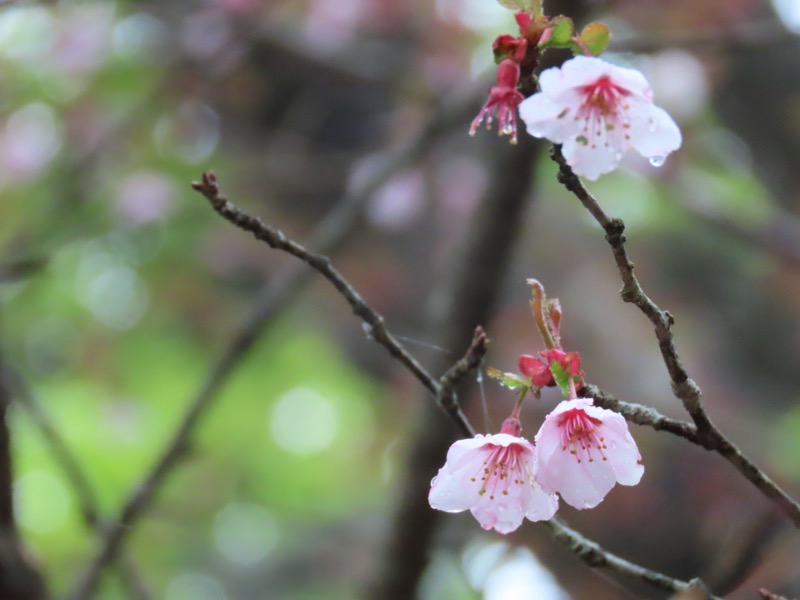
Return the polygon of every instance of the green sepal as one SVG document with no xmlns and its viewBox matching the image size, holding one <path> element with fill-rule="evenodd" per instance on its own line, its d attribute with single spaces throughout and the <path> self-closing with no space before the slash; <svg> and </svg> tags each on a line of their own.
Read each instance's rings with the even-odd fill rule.
<svg viewBox="0 0 800 600">
<path fill-rule="evenodd" d="M 574 34 L 574 24 L 571 18 L 561 15 L 551 18 L 549 26 L 551 33 L 546 42 L 538 44 L 542 48 L 570 48 Z"/>
<path fill-rule="evenodd" d="M 569 385 L 571 376 L 566 372 L 564 370 L 558 361 L 552 361 L 550 364 L 550 370 L 556 383 L 565 397 L 570 398 L 570 385 Z"/>
<path fill-rule="evenodd" d="M 532 387 L 528 379 L 514 373 L 508 372 L 503 372 L 493 368 L 489 367 L 486 372 L 489 377 L 498 380 L 500 384 L 512 390 L 525 389 Z"/>
<path fill-rule="evenodd" d="M 589 51 L 592 55 L 597 56 L 601 54 L 606 48 L 610 39 L 610 32 L 608 28 L 605 24 L 597 22 L 592 22 L 585 26 L 580 34 L 570 46 L 575 54 L 585 54 L 584 49 Z"/>
</svg>

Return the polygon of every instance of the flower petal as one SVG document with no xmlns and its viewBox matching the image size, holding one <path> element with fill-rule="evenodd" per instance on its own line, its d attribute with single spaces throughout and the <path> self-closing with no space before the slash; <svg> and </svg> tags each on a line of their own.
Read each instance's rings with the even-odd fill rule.
<svg viewBox="0 0 800 600">
<path fill-rule="evenodd" d="M 550 456 L 546 462 L 541 465 L 537 475 L 539 483 L 545 491 L 551 490 L 559 493 L 565 502 L 578 509 L 586 509 L 596 507 L 614 486 L 616 481 L 613 469 L 607 461 L 597 460 L 593 462 L 580 460 L 567 449 L 560 448 Z"/>
<path fill-rule="evenodd" d="M 644 466 L 640 464 L 640 455 L 635 442 L 629 431 L 627 423 L 622 415 L 608 411 L 604 411 L 612 414 L 604 416 L 603 429 L 607 447 L 605 451 L 607 458 L 613 469 L 618 483 L 624 485 L 630 486 L 639 484 L 644 472 Z M 604 410 L 598 408 L 592 407 L 596 410 Z"/>
<path fill-rule="evenodd" d="M 595 143 L 581 133 L 563 142 L 563 153 L 566 160 L 576 174 L 585 177 L 590 180 L 595 180 L 600 176 L 614 170 L 623 156 L 622 150 L 614 146 Z"/>
<path fill-rule="evenodd" d="M 579 88 L 591 83 L 608 72 L 609 63 L 594 57 L 577 56 L 564 62 L 561 67 L 550 68 L 542 72 L 539 78 L 540 87 L 547 94 L 551 96 L 557 96 L 567 89 Z"/>
<path fill-rule="evenodd" d="M 529 134 L 535 137 L 548 139 L 556 143 L 561 143 L 575 133 L 578 129 L 570 113 L 570 107 L 564 102 L 556 102 L 550 97 L 542 93 L 537 93 L 524 100 L 519 106 L 520 117 L 525 123 Z"/>
<path fill-rule="evenodd" d="M 494 529 L 502 534 L 507 534 L 517 529 L 521 524 L 525 516 L 525 510 L 518 497 L 506 496 L 491 496 L 487 493 L 483 495 L 478 503 L 472 507 L 471 512 L 483 529 Z"/>
<path fill-rule="evenodd" d="M 438 475 L 433 479 L 428 498 L 430 506 L 435 509 L 453 513 L 465 511 L 475 505 L 480 499 L 480 485 L 476 485 L 469 480 L 471 473 L 468 462 L 462 469 L 452 472 L 447 464 L 439 470 Z M 482 467 L 482 459 L 478 467 Z"/>
<path fill-rule="evenodd" d="M 629 134 L 631 138 L 630 143 L 639 153 L 648 158 L 655 157 L 665 157 L 681 146 L 682 138 L 679 128 L 672 118 L 661 108 L 644 101 L 631 100 L 630 107 L 627 112 L 631 125 Z"/>
<path fill-rule="evenodd" d="M 536 479 L 532 479 L 530 487 L 530 495 L 527 502 L 527 510 L 525 516 L 532 521 L 545 521 L 551 519 L 558 510 L 558 496 L 553 493 L 546 493 Z"/>
</svg>

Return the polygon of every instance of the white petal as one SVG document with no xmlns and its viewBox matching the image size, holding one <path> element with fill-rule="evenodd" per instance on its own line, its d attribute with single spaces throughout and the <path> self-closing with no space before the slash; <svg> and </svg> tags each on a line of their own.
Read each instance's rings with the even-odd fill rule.
<svg viewBox="0 0 800 600">
<path fill-rule="evenodd" d="M 575 122 L 573 117 L 578 105 L 573 106 L 565 102 L 556 102 L 550 97 L 542 93 L 538 93 L 524 100 L 519 106 L 519 113 L 521 118 L 525 123 L 529 134 L 535 137 L 546 138 L 556 143 L 561 143 L 576 131 L 578 127 Z"/>
<path fill-rule="evenodd" d="M 532 521 L 545 521 L 551 519 L 558 510 L 558 496 L 554 494 L 546 493 L 535 479 L 531 479 L 531 493 L 527 507 L 526 518 Z"/>
<path fill-rule="evenodd" d="M 533 447 L 528 441 L 524 444 L 516 444 L 512 452 L 516 453 L 516 460 L 515 467 L 510 469 L 503 478 L 495 476 L 485 483 L 485 491 L 471 510 L 472 514 L 479 522 L 484 529 L 494 529 L 500 533 L 505 534 L 515 530 L 519 527 L 530 507 L 532 468 L 534 462 Z"/>
<path fill-rule="evenodd" d="M 597 460 L 590 462 L 586 460 L 579 462 L 576 457 L 567 450 L 560 449 L 551 455 L 547 461 L 539 463 L 538 479 L 543 489 L 558 492 L 565 502 L 578 509 L 586 509 L 596 507 L 616 483 L 616 478 L 612 467 L 607 461 Z"/>
<path fill-rule="evenodd" d="M 637 446 L 630 433 L 626 422 L 621 415 L 615 414 L 613 418 L 609 418 L 604 422 L 603 431 L 607 448 L 606 455 L 613 468 L 617 482 L 623 485 L 631 486 L 639 483 L 644 472 L 644 466 L 639 463 L 640 455 Z"/>
<path fill-rule="evenodd" d="M 661 108 L 644 101 L 632 100 L 627 114 L 631 124 L 629 133 L 631 137 L 630 142 L 633 147 L 645 157 L 665 157 L 681 146 L 682 138 L 679 128 L 671 117 Z"/>
<path fill-rule="evenodd" d="M 555 416 L 576 408 L 585 409 L 588 407 L 593 407 L 594 400 L 591 398 L 576 398 L 569 400 L 563 400 L 549 413 L 548 417 Z"/>
<path fill-rule="evenodd" d="M 540 75 L 539 80 L 542 91 L 547 95 L 556 96 L 568 89 L 579 88 L 594 82 L 609 72 L 610 64 L 596 57 L 577 56 L 564 62 L 560 68 L 547 69 Z"/>
<path fill-rule="evenodd" d="M 464 469 L 453 472 L 445 465 L 434 479 L 429 494 L 429 503 L 432 508 L 448 512 L 461 512 L 474 506 L 480 499 L 480 482 L 470 482 L 471 473 Z"/>
<path fill-rule="evenodd" d="M 566 160 L 576 174 L 591 180 L 595 180 L 600 176 L 614 170 L 623 156 L 623 150 L 613 146 L 595 143 L 582 133 L 563 141 L 563 153 Z"/>
<path fill-rule="evenodd" d="M 647 100 L 652 99 L 652 90 L 644 75 L 639 71 L 635 69 L 621 67 L 614 65 L 610 65 L 609 74 L 614 84 L 630 93 L 641 97 Z"/>
<path fill-rule="evenodd" d="M 439 471 L 437 475 L 433 480 L 429 494 L 429 503 L 432 508 L 449 512 L 460 512 L 468 509 L 475 505 L 480 498 L 479 492 L 481 485 L 480 479 L 474 482 L 470 479 L 482 471 L 484 460 L 491 450 L 487 447 L 484 436 L 477 436 L 472 439 L 459 440 L 450 447 L 445 465 Z"/>
<path fill-rule="evenodd" d="M 525 516 L 525 512 L 520 505 L 517 498 L 502 496 L 496 496 L 491 500 L 489 494 L 484 494 L 481 499 L 470 511 L 484 529 L 494 529 L 502 534 L 507 534 L 517 529 L 521 524 Z"/>
</svg>

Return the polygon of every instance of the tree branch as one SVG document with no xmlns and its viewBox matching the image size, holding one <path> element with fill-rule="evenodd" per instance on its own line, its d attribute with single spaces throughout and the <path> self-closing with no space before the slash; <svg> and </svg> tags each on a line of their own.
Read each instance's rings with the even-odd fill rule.
<svg viewBox="0 0 800 600">
<path fill-rule="evenodd" d="M 252 234 L 257 239 L 264 242 L 274 249 L 278 249 L 298 258 L 320 274 L 332 284 L 349 304 L 354 314 L 366 324 L 369 337 L 388 351 L 390 355 L 406 367 L 438 400 L 441 386 L 414 357 L 403 346 L 393 335 L 386 326 L 384 318 L 367 303 L 343 275 L 331 265 L 330 261 L 326 256 L 308 251 L 304 246 L 289 238 L 281 231 L 265 224 L 259 219 L 251 216 L 235 206 L 219 193 L 215 174 L 208 172 L 203 174 L 202 181 L 193 183 L 193 188 L 203 194 L 217 213 L 237 227 Z M 452 415 L 465 435 L 471 436 L 473 429 L 459 410 Z"/>
<path fill-rule="evenodd" d="M 628 561 L 609 552 L 568 526 L 559 517 L 555 517 L 549 521 L 543 523 L 551 532 L 554 538 L 562 543 L 573 553 L 586 563 L 589 567 L 607 569 L 623 575 L 629 578 L 644 582 L 656 588 L 675 593 L 685 591 L 699 584 L 699 580 L 687 582 L 664 575 Z M 722 600 L 707 593 L 706 597 L 710 600 Z"/>
<path fill-rule="evenodd" d="M 792 521 L 800 529 L 800 504 L 790 496 L 753 463 L 729 440 L 715 427 L 702 406 L 700 389 L 688 375 L 677 353 L 671 331 L 674 320 L 670 313 L 659 308 L 643 291 L 634 273 L 634 265 L 628 258 L 625 247 L 624 224 L 621 219 L 609 217 L 566 162 L 559 145 L 554 145 L 550 156 L 559 166 L 558 180 L 573 193 L 606 232 L 606 239 L 610 246 L 623 284 L 621 296 L 624 301 L 634 304 L 646 316 L 653 326 L 660 350 L 671 381 L 673 392 L 694 421 L 695 434 L 681 426 L 665 421 L 659 421 L 662 427 L 666 424 L 669 431 L 722 456 L 729 462 L 764 495 L 775 503 Z M 646 419 L 641 412 L 637 418 Z"/>
</svg>

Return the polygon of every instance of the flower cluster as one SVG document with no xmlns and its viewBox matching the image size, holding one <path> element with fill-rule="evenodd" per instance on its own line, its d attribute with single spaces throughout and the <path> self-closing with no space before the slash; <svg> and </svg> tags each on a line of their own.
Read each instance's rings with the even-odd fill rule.
<svg viewBox="0 0 800 600">
<path fill-rule="evenodd" d="M 636 444 L 629 432 L 626 421 L 620 414 L 594 405 L 592 398 L 577 397 L 583 375 L 579 353 L 563 351 L 558 334 L 561 316 L 558 300 L 546 300 L 542 285 L 531 279 L 533 290 L 532 309 L 543 338 L 555 346 L 534 356 L 522 355 L 519 360 L 521 376 L 494 370 L 489 374 L 519 392 L 519 400 L 498 434 L 456 441 L 449 450 L 445 464 L 431 483 L 429 502 L 433 508 L 449 512 L 470 511 L 484 529 L 494 529 L 503 535 L 517 529 L 526 518 L 532 521 L 549 520 L 558 509 L 558 497 L 578 510 L 596 507 L 616 484 L 630 486 L 638 484 L 644 471 Z M 522 437 L 519 415 L 523 401 L 530 392 L 537 398 L 541 387 L 557 385 L 568 398 L 557 405 L 544 421 L 532 442 Z"/>
<path fill-rule="evenodd" d="M 564 63 L 562 67 L 545 70 L 538 78 L 542 91 L 526 99 L 519 106 L 520 116 L 525 123 L 530 134 L 563 145 L 564 157 L 575 173 L 593 180 L 615 169 L 625 153 L 632 147 L 658 167 L 668 154 L 680 147 L 682 139 L 679 129 L 670 116 L 652 102 L 652 91 L 643 75 L 636 70 L 618 67 L 594 57 L 577 56 Z"/>
<path fill-rule="evenodd" d="M 592 399 L 576 398 L 561 402 L 546 418 L 532 443 L 523 437 L 505 432 L 456 441 L 450 448 L 445 464 L 431 483 L 429 502 L 432 508 L 449 512 L 470 511 L 484 529 L 494 529 L 503 535 L 517 529 L 525 518 L 534 521 L 549 520 L 558 508 L 557 493 L 568 504 L 578 509 L 586 509 L 596 507 L 616 484 L 631 486 L 639 483 L 644 471 L 639 452 L 622 415 L 593 405 Z"/>
<path fill-rule="evenodd" d="M 533 2 L 528 9 L 515 12 L 520 36 L 500 35 L 492 45 L 497 66 L 497 85 L 489 90 L 489 99 L 471 124 L 470 135 L 474 135 L 479 125 L 485 121 L 489 129 L 495 112 L 499 122 L 498 135 L 511 135 L 511 143 L 517 143 L 517 111 L 532 136 L 562 144 L 564 157 L 575 173 L 592 180 L 615 169 L 628 150 L 634 149 L 656 166 L 663 164 L 667 156 L 681 146 L 681 132 L 671 117 L 661 108 L 653 104 L 653 93 L 644 76 L 636 70 L 613 65 L 596 57 L 606 48 L 610 35 L 607 27 L 600 23 L 590 23 L 578 34 L 570 18 L 562 16 L 548 18 L 542 13 L 541 2 Z M 548 48 L 563 48 L 571 50 L 577 55 L 559 67 L 545 70 L 538 77 L 538 93 L 533 75 L 542 52 Z M 530 96 L 524 99 L 520 89 Z"/>
</svg>

